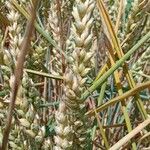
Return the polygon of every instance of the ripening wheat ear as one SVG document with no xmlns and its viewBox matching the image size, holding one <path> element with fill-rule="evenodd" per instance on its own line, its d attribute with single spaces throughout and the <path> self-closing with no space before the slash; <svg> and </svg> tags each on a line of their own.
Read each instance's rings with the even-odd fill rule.
<svg viewBox="0 0 150 150">
<path fill-rule="evenodd" d="M 11 3 L 11 1 L 7 1 L 6 3 L 7 9 L 8 7 L 9 12 L 7 16 L 9 21 L 10 21 L 10 26 L 9 24 L 8 29 L 10 31 L 8 31 L 10 39 L 10 45 L 9 50 L 5 50 L 6 54 L 4 57 L 5 62 L 11 64 L 9 63 L 14 63 L 15 65 L 17 57 L 17 56 L 19 52 L 19 48 L 22 41 L 21 29 L 22 29 L 19 23 L 20 14 L 19 16 L 19 14 L 15 9 Z M 9 51 L 11 52 L 8 52 Z"/>
<path fill-rule="evenodd" d="M 31 83 L 31 78 L 25 73 L 24 73 L 22 81 L 22 83 L 19 88 L 15 104 L 17 106 L 15 110 L 12 126 L 11 129 L 11 137 L 9 140 L 9 147 L 13 149 L 24 149 L 24 147 L 28 147 L 29 150 L 30 148 L 29 144 L 30 146 L 33 141 L 28 140 L 31 138 L 35 138 L 36 146 L 37 148 L 43 141 L 43 138 L 45 134 L 43 129 L 41 128 L 43 127 L 37 127 L 39 128 L 35 129 L 36 126 L 38 126 L 38 122 L 39 116 L 36 114 L 35 116 L 35 107 L 33 103 L 34 103 L 34 98 L 36 99 L 35 101 L 39 101 L 39 96 L 36 88 Z M 9 21 L 10 21 L 10 25 L 8 27 L 9 39 L 10 44 L 9 48 L 4 52 L 9 52 L 10 56 L 7 60 L 8 63 L 9 61 L 8 67 L 12 61 L 12 67 L 14 68 L 16 64 L 17 58 L 20 51 L 20 46 L 22 41 L 22 37 L 21 33 L 23 28 L 22 28 L 20 20 L 22 19 L 20 15 L 16 10 L 11 2 L 12 1 L 7 1 L 6 4 L 7 7 L 9 12 L 7 16 Z M 10 82 L 10 86 L 12 89 L 12 85 L 14 81 L 14 77 L 13 72 L 11 72 L 11 76 L 9 82 Z M 26 140 L 27 139 L 21 140 L 25 137 L 24 136 L 30 137 L 30 138 Z M 20 5 L 22 5 L 22 1 L 20 1 Z M 15 118 L 16 116 L 17 120 L 17 122 Z M 41 143 L 39 145 L 37 143 Z"/>
<path fill-rule="evenodd" d="M 81 99 L 81 95 L 85 90 L 86 77 L 89 72 L 91 69 L 91 59 L 93 55 L 91 51 L 92 42 L 92 38 L 93 36 L 91 31 L 93 20 L 91 16 L 91 14 L 94 8 L 94 4 L 93 0 L 76 0 L 74 5 L 72 14 L 74 18 L 74 20 L 72 24 L 71 32 L 74 45 L 73 49 L 72 58 L 72 64 L 69 64 L 69 66 L 66 70 L 64 77 L 64 95 L 65 93 L 64 99 L 63 99 L 69 111 L 69 121 L 72 127 L 73 133 L 72 132 L 73 140 L 73 149 L 82 149 L 86 148 L 88 139 L 87 136 L 87 119 L 85 116 L 84 103 Z"/>
<path fill-rule="evenodd" d="M 149 0 L 145 0 L 141 2 L 142 1 L 136 0 L 134 0 L 133 4 L 132 2 L 132 8 L 130 16 L 129 14 L 129 19 L 128 19 L 126 32 L 125 39 L 127 39 L 124 45 L 123 44 L 123 48 L 126 52 L 127 51 L 140 39 L 141 35 L 142 32 L 145 27 L 148 16 Z"/>
</svg>

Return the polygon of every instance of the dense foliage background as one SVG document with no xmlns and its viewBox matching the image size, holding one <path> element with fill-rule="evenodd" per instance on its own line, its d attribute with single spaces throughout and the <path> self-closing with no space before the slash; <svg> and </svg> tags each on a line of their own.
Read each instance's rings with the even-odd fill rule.
<svg viewBox="0 0 150 150">
<path fill-rule="evenodd" d="M 60 150 L 87 150 L 108 149 L 112 150 L 123 149 L 145 150 L 150 149 L 150 134 L 149 130 L 150 120 L 150 18 L 150 0 L 144 0 L 46 0 L 42 1 L 34 0 L 1 0 L 0 3 L 0 149 L 19 150 L 47 150 L 51 149 Z"/>
</svg>

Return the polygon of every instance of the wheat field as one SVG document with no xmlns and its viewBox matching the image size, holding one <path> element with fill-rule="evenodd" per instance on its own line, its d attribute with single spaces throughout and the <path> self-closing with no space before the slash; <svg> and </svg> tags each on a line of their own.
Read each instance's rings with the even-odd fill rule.
<svg viewBox="0 0 150 150">
<path fill-rule="evenodd" d="M 150 150 L 150 0 L 42 0 L 1 0 L 0 3 L 0 150 L 131 150 Z"/>
</svg>

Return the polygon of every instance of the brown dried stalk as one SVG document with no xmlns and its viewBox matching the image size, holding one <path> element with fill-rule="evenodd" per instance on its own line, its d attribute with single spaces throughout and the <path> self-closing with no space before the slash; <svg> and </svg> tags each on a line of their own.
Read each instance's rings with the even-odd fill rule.
<svg viewBox="0 0 150 150">
<path fill-rule="evenodd" d="M 21 46 L 21 51 L 18 58 L 15 71 L 15 75 L 12 90 L 11 101 L 9 107 L 7 118 L 6 126 L 4 131 L 2 144 L 2 148 L 0 148 L 2 150 L 6 150 L 8 141 L 8 139 L 11 127 L 12 117 L 13 112 L 15 105 L 16 98 L 18 90 L 19 85 L 23 74 L 23 67 L 25 60 L 26 55 L 30 45 L 31 37 L 34 26 L 34 22 L 36 14 L 36 10 L 37 2 L 39 1 L 34 1 L 33 4 L 31 11 L 31 16 L 30 20 L 27 25 L 25 34 L 24 39 Z"/>
<path fill-rule="evenodd" d="M 128 134 L 120 140 L 113 146 L 108 150 L 117 150 L 122 147 L 125 143 L 129 141 L 137 134 L 144 128 L 150 124 L 150 118 L 148 118 L 148 119 L 144 121 L 144 122 L 139 125 Z"/>
</svg>

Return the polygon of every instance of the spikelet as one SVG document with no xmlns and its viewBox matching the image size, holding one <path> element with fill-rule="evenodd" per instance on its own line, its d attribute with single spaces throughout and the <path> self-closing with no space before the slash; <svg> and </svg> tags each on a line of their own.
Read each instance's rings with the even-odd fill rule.
<svg viewBox="0 0 150 150">
<path fill-rule="evenodd" d="M 60 102 L 59 107 L 60 108 L 56 111 L 55 116 L 56 122 L 57 124 L 55 128 L 56 136 L 54 138 L 56 146 L 55 145 L 54 150 L 62 149 L 61 150 L 69 149 L 71 150 L 73 148 L 72 145 L 72 128 L 69 124 L 68 119 L 69 121 L 68 117 L 66 107 L 64 102 Z"/>
</svg>

